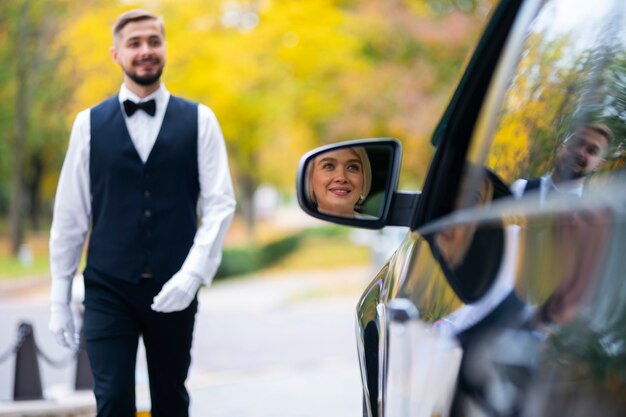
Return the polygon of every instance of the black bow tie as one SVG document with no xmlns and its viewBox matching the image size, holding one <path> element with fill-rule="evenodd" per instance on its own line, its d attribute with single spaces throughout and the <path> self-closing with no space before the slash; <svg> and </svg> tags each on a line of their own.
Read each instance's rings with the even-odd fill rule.
<svg viewBox="0 0 626 417">
<path fill-rule="evenodd" d="M 142 110 L 151 116 L 154 116 L 156 111 L 156 103 L 154 99 L 152 99 L 144 102 L 136 103 L 130 100 L 125 100 L 123 103 L 124 108 L 126 113 L 129 117 L 133 115 L 137 110 Z"/>
</svg>

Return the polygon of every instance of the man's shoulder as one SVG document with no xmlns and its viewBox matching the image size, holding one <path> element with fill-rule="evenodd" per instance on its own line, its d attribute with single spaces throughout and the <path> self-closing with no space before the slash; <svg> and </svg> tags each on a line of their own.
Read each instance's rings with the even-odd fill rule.
<svg viewBox="0 0 626 417">
<path fill-rule="evenodd" d="M 191 106 L 195 106 L 196 107 L 201 105 L 200 103 L 190 99 L 175 95 L 171 94 L 170 97 L 170 101 L 179 103 L 183 105 Z"/>
<path fill-rule="evenodd" d="M 167 106 L 169 111 L 182 112 L 191 114 L 198 115 L 200 108 L 205 107 L 201 104 L 195 101 L 189 99 L 174 95 L 170 95 L 169 102 Z"/>
<path fill-rule="evenodd" d="M 86 110 L 96 111 L 109 107 L 113 104 L 115 104 L 119 103 L 118 95 L 114 95 L 105 99 L 94 105 L 88 109 Z"/>
<path fill-rule="evenodd" d="M 541 186 L 541 177 L 537 177 L 539 178 L 531 178 L 526 180 L 526 184 L 524 190 L 527 191 L 539 189 Z"/>
<path fill-rule="evenodd" d="M 201 120 L 218 120 L 213 110 L 209 106 L 202 103 L 191 100 L 178 96 L 170 95 L 170 100 L 175 106 L 182 107 L 193 108 L 197 109 L 197 114 Z"/>
<path fill-rule="evenodd" d="M 213 111 L 209 105 L 190 99 L 180 96 L 172 94 L 170 94 L 170 100 L 172 100 L 177 101 L 181 103 L 185 103 L 189 105 L 195 106 L 204 110 L 204 111 L 208 110 L 209 112 L 213 112 Z"/>
<path fill-rule="evenodd" d="M 520 198 L 526 192 L 539 189 L 541 186 L 541 176 L 536 178 L 520 178 L 516 180 L 511 184 L 510 189 L 512 193 L 516 198 Z"/>
</svg>

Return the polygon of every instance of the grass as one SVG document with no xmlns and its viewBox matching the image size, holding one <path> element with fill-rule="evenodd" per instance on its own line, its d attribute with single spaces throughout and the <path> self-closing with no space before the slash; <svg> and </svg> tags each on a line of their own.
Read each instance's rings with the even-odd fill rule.
<svg viewBox="0 0 626 417">
<path fill-rule="evenodd" d="M 0 280 L 14 279 L 19 278 L 49 276 L 48 242 L 49 236 L 47 233 L 29 233 L 26 237 L 25 242 L 25 246 L 31 254 L 32 262 L 24 263 L 12 256 L 9 241 L 7 236 L 0 236 Z"/>
<path fill-rule="evenodd" d="M 271 266 L 266 270 L 271 272 L 282 271 L 326 269 L 338 268 L 357 265 L 367 265 L 370 261 L 370 255 L 369 248 L 362 246 L 358 246 L 350 242 L 347 236 L 313 236 L 306 239 L 297 250 Z"/>
<path fill-rule="evenodd" d="M 47 276 L 49 272 L 49 263 L 47 259 L 41 258 L 35 258 L 31 264 L 23 264 L 17 259 L 0 257 L 0 280 L 38 276 L 36 277 Z"/>
</svg>

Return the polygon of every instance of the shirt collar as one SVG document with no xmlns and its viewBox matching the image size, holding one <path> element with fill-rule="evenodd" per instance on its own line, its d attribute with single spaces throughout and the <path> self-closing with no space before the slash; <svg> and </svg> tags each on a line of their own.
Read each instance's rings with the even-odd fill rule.
<svg viewBox="0 0 626 417">
<path fill-rule="evenodd" d="M 142 102 L 147 101 L 151 99 L 155 99 L 158 108 L 165 105 L 170 95 L 169 91 L 168 91 L 163 83 L 161 83 L 158 89 L 149 95 L 143 98 L 140 98 L 134 93 L 127 88 L 125 84 L 121 85 L 119 93 L 119 100 L 121 104 L 127 99 L 131 100 L 135 102 Z"/>
<path fill-rule="evenodd" d="M 574 195 L 581 197 L 583 190 L 583 184 L 573 181 L 564 183 L 558 186 L 553 182 L 551 173 L 547 173 L 542 179 L 542 184 L 545 188 L 546 191 L 552 189 L 562 193 Z"/>
</svg>

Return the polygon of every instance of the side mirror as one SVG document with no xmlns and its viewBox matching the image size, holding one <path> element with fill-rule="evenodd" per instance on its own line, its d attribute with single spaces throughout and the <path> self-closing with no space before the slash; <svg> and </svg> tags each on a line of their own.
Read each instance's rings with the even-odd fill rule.
<svg viewBox="0 0 626 417">
<path fill-rule="evenodd" d="M 303 210 L 314 217 L 337 223 L 375 229 L 389 224 L 390 212 L 395 199 L 400 166 L 401 148 L 399 141 L 393 138 L 379 138 L 375 139 L 361 139 L 337 143 L 314 149 L 303 156 L 300 161 L 297 179 L 297 195 L 299 204 Z"/>
</svg>

